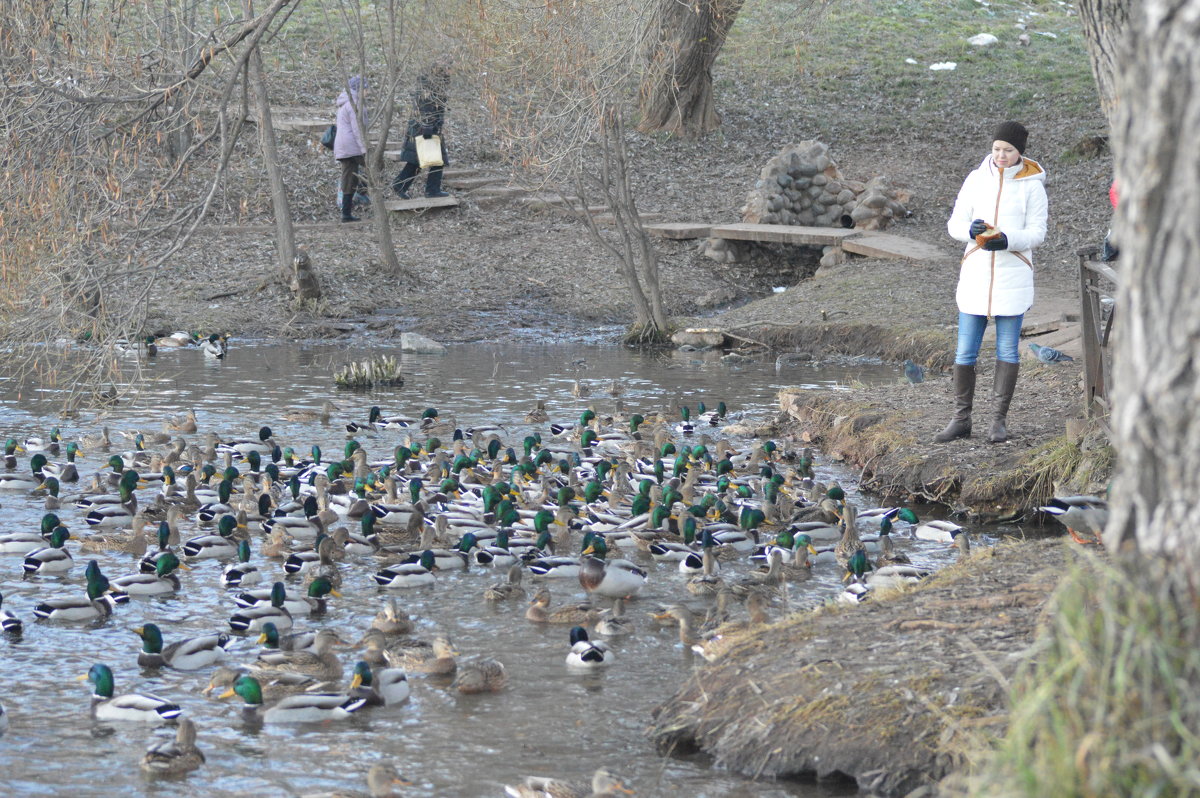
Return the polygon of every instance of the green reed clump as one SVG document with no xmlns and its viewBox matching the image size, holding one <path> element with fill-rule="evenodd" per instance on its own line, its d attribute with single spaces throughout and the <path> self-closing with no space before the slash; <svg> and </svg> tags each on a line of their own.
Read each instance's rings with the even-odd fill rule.
<svg viewBox="0 0 1200 798">
<path fill-rule="evenodd" d="M 971 783 L 970 794 L 980 796 L 1200 796 L 1200 608 L 1190 572 L 1162 559 L 1139 558 L 1115 564 L 1090 556 L 1065 575 L 1049 605 L 1047 625 L 1026 665 L 1019 671 L 1012 685 L 1010 723 L 1006 734 Z"/>
</svg>

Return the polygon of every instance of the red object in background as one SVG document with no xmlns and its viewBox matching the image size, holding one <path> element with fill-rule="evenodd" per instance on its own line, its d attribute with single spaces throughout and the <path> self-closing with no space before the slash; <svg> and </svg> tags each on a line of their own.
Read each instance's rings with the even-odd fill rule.
<svg viewBox="0 0 1200 798">
<path fill-rule="evenodd" d="M 1117 207 L 1118 201 L 1118 192 L 1116 179 L 1110 185 L 1109 195 L 1110 201 L 1114 209 Z"/>
</svg>

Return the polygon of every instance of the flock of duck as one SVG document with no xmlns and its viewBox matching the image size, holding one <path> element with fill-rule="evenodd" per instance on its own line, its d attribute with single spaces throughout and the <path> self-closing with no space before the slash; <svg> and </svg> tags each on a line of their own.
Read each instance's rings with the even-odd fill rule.
<svg viewBox="0 0 1200 798">
<path fill-rule="evenodd" d="M 901 551 L 909 537 L 969 548 L 967 531 L 949 521 L 920 521 L 908 507 L 857 509 L 838 484 L 816 481 L 811 450 L 786 450 L 771 440 L 737 444 L 718 436 L 726 406 L 682 408 L 677 416 L 629 414 L 604 417 L 589 409 L 573 424 L 552 423 L 541 402 L 525 419 L 538 432 L 512 442 L 500 426 L 457 427 L 431 407 L 417 417 L 386 415 L 374 406 L 365 421 L 348 423 L 346 447 L 332 460 L 318 446 L 300 447 L 277 440 L 268 426 L 241 440 L 200 433 L 194 412 L 165 423 L 163 434 L 129 433 L 133 449 L 119 453 L 106 430 L 94 439 L 68 441 L 56 427 L 45 439 L 8 440 L 0 490 L 45 503 L 40 529 L 0 533 L 0 553 L 20 556 L 25 578 L 68 575 L 82 564 L 82 583 L 62 595 L 41 595 L 23 617 L 0 605 L 2 632 L 15 637 L 30 623 L 86 623 L 119 616 L 132 597 L 188 594 L 190 568 L 206 558 L 224 562 L 221 581 L 228 594 L 228 618 L 208 634 L 170 641 L 153 621 L 136 627 L 142 650 L 124 663 L 96 662 L 88 672 L 92 715 L 103 721 L 174 722 L 176 738 L 146 750 L 140 768 L 151 775 L 181 775 L 203 764 L 196 726 L 170 698 L 117 691 L 118 674 L 132 667 L 212 672 L 205 693 L 218 699 L 240 699 L 246 723 L 285 724 L 337 721 L 407 700 L 412 674 L 422 674 L 467 694 L 504 690 L 509 678 L 505 665 L 491 657 L 460 658 L 447 636 L 420 639 L 404 607 L 407 590 L 435 588 L 446 571 L 498 574 L 479 589 L 481 602 L 522 602 L 529 623 L 564 625 L 562 659 L 569 673 L 611 667 L 615 654 L 606 641 L 631 632 L 639 621 L 627 611 L 645 585 L 669 570 L 683 573 L 686 596 L 641 615 L 641 622 L 677 627 L 684 650 L 715 660 L 730 632 L 763 621 L 789 584 L 821 569 L 844 575 L 847 588 L 829 600 L 863 602 L 877 589 L 915 582 L 929 575 Z M 598 770 L 590 786 L 536 778 L 506 788 L 511 796 L 618 795 L 631 790 L 609 771 Z M 360 609 L 371 627 L 358 643 L 320 621 L 332 601 Z M 383 762 L 367 776 L 371 795 L 391 795 L 404 781 Z M 340 592 L 349 569 L 365 569 L 380 590 L 377 595 L 347 596 Z M 93 554 L 132 557 L 132 574 L 104 574 Z M 231 664 L 232 643 L 244 638 L 264 646 L 252 661 Z M 553 592 L 580 591 L 589 600 L 553 605 Z M 359 648 L 346 687 L 340 650 Z M 84 453 L 100 456 L 104 464 L 85 476 Z M 373 460 L 366 444 L 387 446 L 388 457 Z M 330 420 L 328 402 L 312 419 Z M 0 707 L 0 732 L 9 723 Z"/>
</svg>

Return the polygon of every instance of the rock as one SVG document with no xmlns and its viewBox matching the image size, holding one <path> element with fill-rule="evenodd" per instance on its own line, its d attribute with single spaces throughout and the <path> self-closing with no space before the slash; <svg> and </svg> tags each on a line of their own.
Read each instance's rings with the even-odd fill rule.
<svg viewBox="0 0 1200 798">
<path fill-rule="evenodd" d="M 732 365 L 744 364 L 754 362 L 753 358 L 734 352 L 732 352 L 721 357 L 721 362 Z"/>
<path fill-rule="evenodd" d="M 727 286 L 720 286 L 703 294 L 695 300 L 696 306 L 701 309 L 712 309 L 727 305 L 737 299 L 737 292 Z"/>
<path fill-rule="evenodd" d="M 675 332 L 672 336 L 672 343 L 681 347 L 685 345 L 703 349 L 720 346 L 725 343 L 725 336 L 722 330 L 714 329 L 690 328 Z"/>
<path fill-rule="evenodd" d="M 400 338 L 401 353 L 416 354 L 445 354 L 447 350 L 444 345 L 422 335 L 410 332 L 403 332 Z"/>
</svg>

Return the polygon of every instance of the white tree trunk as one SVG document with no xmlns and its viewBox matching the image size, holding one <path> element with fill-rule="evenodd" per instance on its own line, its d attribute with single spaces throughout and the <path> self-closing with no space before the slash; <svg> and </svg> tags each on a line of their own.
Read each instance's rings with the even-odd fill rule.
<svg viewBox="0 0 1200 798">
<path fill-rule="evenodd" d="M 1122 251 L 1117 267 L 1123 282 L 1117 311 L 1119 331 L 1115 363 L 1114 443 L 1119 459 L 1106 542 L 1114 549 L 1134 544 L 1145 553 L 1169 553 L 1188 569 L 1200 564 L 1200 288 L 1200 160 L 1194 147 L 1200 120 L 1200 0 L 1147 0 L 1130 6 L 1127 57 L 1118 60 L 1116 89 L 1120 102 L 1112 121 L 1120 198 L 1114 233 Z"/>
</svg>

